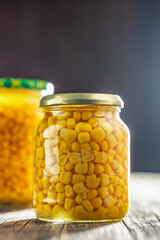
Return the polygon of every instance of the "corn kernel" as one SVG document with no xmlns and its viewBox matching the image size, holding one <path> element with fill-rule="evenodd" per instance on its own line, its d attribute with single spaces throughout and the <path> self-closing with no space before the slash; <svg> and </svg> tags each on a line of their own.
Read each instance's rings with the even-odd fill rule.
<svg viewBox="0 0 160 240">
<path fill-rule="evenodd" d="M 66 164 L 67 160 L 67 156 L 68 155 L 64 154 L 58 157 L 60 158 L 57 160 L 59 160 L 59 164 L 60 166 L 64 166 Z"/>
<path fill-rule="evenodd" d="M 114 135 L 119 142 L 121 142 L 123 138 L 123 133 L 120 128 L 116 128 L 115 133 L 114 131 Z"/>
<path fill-rule="evenodd" d="M 73 115 L 74 119 L 78 122 L 80 121 L 81 117 L 81 113 L 79 112 L 74 112 Z"/>
<path fill-rule="evenodd" d="M 81 127 L 83 124 L 83 122 L 78 122 L 75 127 L 75 131 L 78 135 L 82 130 L 81 129 Z"/>
<path fill-rule="evenodd" d="M 119 208 L 123 206 L 123 202 L 122 199 L 119 199 L 117 202 L 116 206 Z"/>
<path fill-rule="evenodd" d="M 58 182 L 59 181 L 58 176 L 52 176 L 54 177 L 50 177 L 50 183 L 53 184 Z"/>
<path fill-rule="evenodd" d="M 48 126 L 51 126 L 55 124 L 55 120 L 53 116 L 50 116 L 48 119 Z"/>
<path fill-rule="evenodd" d="M 50 158 L 54 157 L 53 156 L 53 149 L 51 148 L 47 148 L 45 151 L 45 157 Z"/>
<path fill-rule="evenodd" d="M 75 207 L 74 216 L 75 219 L 86 219 L 86 216 L 87 212 L 82 205 L 79 205 Z"/>
<path fill-rule="evenodd" d="M 50 185 L 49 178 L 44 176 L 42 178 L 42 184 L 45 189 L 48 189 Z"/>
<path fill-rule="evenodd" d="M 80 174 L 84 174 L 87 173 L 88 169 L 88 165 L 89 164 L 85 163 L 78 162 L 75 167 L 75 172 Z"/>
<path fill-rule="evenodd" d="M 71 117 L 71 112 L 61 112 L 61 113 L 58 117 L 57 115 L 57 120 L 60 121 L 68 118 Z"/>
<path fill-rule="evenodd" d="M 53 151 L 54 155 L 58 157 L 59 156 L 62 154 L 63 154 L 63 153 L 60 148 L 59 146 L 55 146 L 53 149 Z"/>
<path fill-rule="evenodd" d="M 105 164 L 107 161 L 107 154 L 105 152 L 99 151 L 101 152 L 97 152 L 96 156 L 95 154 L 95 158 L 94 162 L 97 163 Z"/>
<path fill-rule="evenodd" d="M 83 182 L 85 182 L 85 176 L 81 174 L 73 174 L 72 180 L 72 184 Z"/>
<path fill-rule="evenodd" d="M 123 193 L 121 197 L 122 201 L 126 201 L 127 199 L 127 194 L 125 193 Z"/>
<path fill-rule="evenodd" d="M 67 121 L 67 126 L 70 130 L 71 129 L 75 128 L 76 122 L 77 121 L 73 118 L 68 118 Z"/>
<path fill-rule="evenodd" d="M 76 137 L 76 132 L 75 131 L 71 129 L 63 128 L 60 132 L 60 136 L 65 140 L 71 143 L 75 141 Z"/>
<path fill-rule="evenodd" d="M 48 191 L 47 196 L 47 203 L 50 205 L 55 205 L 57 202 L 57 193 Z"/>
<path fill-rule="evenodd" d="M 124 169 L 123 166 L 119 165 L 116 170 L 116 174 L 121 177 L 122 177 L 124 173 Z"/>
<path fill-rule="evenodd" d="M 45 194 L 41 191 L 39 191 L 37 195 L 38 200 L 39 204 L 43 204 L 43 203 L 45 199 Z"/>
<path fill-rule="evenodd" d="M 63 218 L 64 214 L 64 208 L 63 207 L 58 205 L 57 203 L 53 208 L 52 213 L 52 215 L 55 216 L 53 217 L 58 219 L 59 218 Z"/>
<path fill-rule="evenodd" d="M 105 138 L 105 132 L 103 131 L 104 130 L 99 127 L 95 128 L 91 131 L 91 136 L 93 140 L 94 141 L 99 143 L 100 142 Z"/>
<path fill-rule="evenodd" d="M 47 216 L 51 214 L 50 213 L 52 212 L 52 206 L 51 206 L 47 204 L 45 204 L 43 208 L 45 213 Z"/>
<path fill-rule="evenodd" d="M 86 132 L 90 132 L 92 129 L 91 125 L 87 123 L 84 122 L 80 125 L 81 131 Z"/>
<path fill-rule="evenodd" d="M 108 146 L 107 141 L 102 141 L 100 144 L 101 150 L 103 151 L 107 151 L 108 150 Z"/>
<path fill-rule="evenodd" d="M 45 149 L 50 148 L 48 147 L 53 147 L 53 139 L 45 139 L 44 145 L 45 143 Z"/>
<path fill-rule="evenodd" d="M 81 161 L 81 153 L 72 153 L 69 159 L 69 160 L 72 165 L 74 165 Z"/>
<path fill-rule="evenodd" d="M 90 136 L 88 132 L 80 132 L 78 135 L 78 139 L 79 143 L 85 143 L 90 141 Z"/>
<path fill-rule="evenodd" d="M 110 176 L 107 174 L 102 173 L 100 176 L 100 184 L 99 182 L 100 186 L 104 186 L 109 185 L 110 181 Z"/>
<path fill-rule="evenodd" d="M 122 157 L 121 159 L 120 155 L 116 154 L 114 156 L 115 161 L 116 159 L 118 163 L 122 164 Z"/>
<path fill-rule="evenodd" d="M 102 164 L 95 164 L 94 166 L 94 170 L 96 174 L 99 174 L 104 172 L 104 168 Z"/>
<path fill-rule="evenodd" d="M 87 111 L 83 111 L 85 112 L 82 112 L 82 120 L 87 120 L 92 117 L 92 112 Z"/>
<path fill-rule="evenodd" d="M 114 148 L 117 144 L 117 141 L 113 134 L 110 133 L 107 137 L 107 141 L 110 148 Z"/>
<path fill-rule="evenodd" d="M 67 123 L 66 120 L 60 120 L 62 121 L 57 121 L 56 125 L 56 129 L 59 131 L 62 129 L 67 127 Z"/>
<path fill-rule="evenodd" d="M 75 152 L 79 152 L 80 148 L 80 146 L 78 142 L 73 142 L 71 145 L 71 151 Z"/>
<path fill-rule="evenodd" d="M 82 195 L 82 198 L 85 200 L 87 197 L 87 195 L 85 191 Z"/>
<path fill-rule="evenodd" d="M 91 141 L 90 143 L 90 147 L 91 146 L 93 151 L 99 151 L 100 149 L 99 145 L 95 142 L 93 141 Z"/>
<path fill-rule="evenodd" d="M 45 122 L 39 126 L 39 133 L 43 132 L 48 126 L 48 124 L 49 123 Z"/>
<path fill-rule="evenodd" d="M 104 172 L 108 174 L 109 174 L 113 171 L 112 170 L 109 164 L 107 162 L 104 166 Z"/>
<path fill-rule="evenodd" d="M 88 164 L 88 170 L 87 174 L 89 175 L 94 173 L 94 164 L 90 162 Z"/>
<path fill-rule="evenodd" d="M 109 191 L 107 187 L 102 187 L 98 188 L 98 194 L 102 199 L 106 198 L 109 194 Z"/>
<path fill-rule="evenodd" d="M 56 162 L 55 159 L 56 158 L 50 157 L 45 157 L 45 162 L 44 167 L 46 165 L 47 166 L 51 166 Z"/>
<path fill-rule="evenodd" d="M 58 145 L 60 142 L 62 140 L 60 136 L 56 136 L 55 138 L 54 136 L 53 143 L 54 145 Z"/>
<path fill-rule="evenodd" d="M 58 136 L 58 132 L 56 128 L 56 125 L 53 125 L 51 126 L 45 130 L 43 134 L 44 136 L 44 138 L 53 138 Z"/>
<path fill-rule="evenodd" d="M 115 206 L 111 208 L 108 210 L 109 217 L 112 218 L 118 218 L 119 214 L 119 209 Z"/>
<path fill-rule="evenodd" d="M 93 211 L 93 207 L 91 203 L 90 204 L 89 200 L 84 200 L 82 203 L 86 210 L 89 211 Z"/>
<path fill-rule="evenodd" d="M 99 120 L 97 119 L 99 118 L 93 117 L 89 119 L 89 124 L 94 128 L 98 127 Z"/>
<path fill-rule="evenodd" d="M 113 170 L 116 170 L 114 169 L 118 168 L 118 160 L 117 162 L 114 158 L 113 160 L 110 164 Z"/>
<path fill-rule="evenodd" d="M 74 166 L 69 162 L 67 162 L 64 167 L 65 167 L 66 172 L 67 171 L 69 171 L 73 170 Z"/>
<path fill-rule="evenodd" d="M 85 187 L 84 183 L 80 182 L 81 183 L 77 183 L 73 185 L 73 189 L 76 194 L 81 194 L 86 191 L 86 187 Z"/>
<path fill-rule="evenodd" d="M 113 185 L 114 186 L 118 185 L 119 181 L 119 177 L 117 176 L 111 176 L 110 180 Z"/>
<path fill-rule="evenodd" d="M 38 171 L 38 176 L 41 177 L 43 176 L 43 168 L 39 168 Z"/>
<path fill-rule="evenodd" d="M 109 164 L 111 164 L 113 162 L 113 158 L 115 154 L 115 151 L 111 149 L 107 151 L 107 159 Z"/>
<path fill-rule="evenodd" d="M 80 145 L 82 155 L 83 154 L 90 153 L 91 152 L 91 148 L 89 144 L 88 143 L 84 143 Z"/>
<path fill-rule="evenodd" d="M 92 205 L 95 209 L 100 207 L 102 204 L 102 199 L 99 197 L 95 197 L 92 201 Z"/>
<path fill-rule="evenodd" d="M 126 147 L 124 146 L 120 154 L 123 159 L 127 157 L 128 152 Z"/>
<path fill-rule="evenodd" d="M 112 118 L 112 112 L 110 111 L 106 111 L 105 113 L 105 117 L 107 120 L 111 120 Z"/>
<path fill-rule="evenodd" d="M 120 211 L 123 217 L 124 216 L 125 216 L 128 210 L 129 204 L 127 201 L 126 203 L 125 203 L 120 207 Z"/>
<path fill-rule="evenodd" d="M 44 151 L 43 147 L 38 147 L 36 150 L 36 155 L 38 159 L 44 159 Z"/>
<path fill-rule="evenodd" d="M 69 152 L 70 148 L 70 143 L 63 141 L 61 141 L 60 144 L 60 150 L 64 153 L 65 153 Z"/>
<path fill-rule="evenodd" d="M 87 175 L 86 178 L 86 185 L 87 187 L 93 189 L 91 188 L 96 188 L 99 184 L 99 182 L 95 174 L 91 174 L 93 175 Z"/>
<path fill-rule="evenodd" d="M 62 171 L 60 174 L 60 178 L 59 176 L 60 181 L 64 184 L 68 184 L 71 183 L 72 177 L 72 172 Z"/>
<path fill-rule="evenodd" d="M 59 205 L 63 205 L 65 200 L 65 192 L 59 192 L 57 196 L 57 202 Z"/>
<path fill-rule="evenodd" d="M 76 203 L 74 199 L 69 198 L 65 198 L 64 208 L 68 211 L 72 210 L 70 209 L 74 207 Z"/>
<path fill-rule="evenodd" d="M 60 168 L 58 164 L 57 164 L 53 165 L 53 166 L 48 168 L 47 170 L 48 174 L 48 175 L 52 176 L 50 175 L 58 175 L 60 170 Z"/>
<path fill-rule="evenodd" d="M 75 195 L 71 186 L 72 185 L 66 185 L 65 188 L 65 193 L 67 198 L 73 198 Z"/>
<path fill-rule="evenodd" d="M 77 195 L 75 200 L 76 200 L 77 205 L 78 204 L 80 204 L 84 201 L 83 200 L 81 195 Z"/>
<path fill-rule="evenodd" d="M 94 190 L 90 190 L 90 191 L 87 195 L 87 199 L 90 200 L 94 199 L 97 195 L 97 193 L 98 195 L 97 190 L 93 189 Z"/>
<path fill-rule="evenodd" d="M 116 197 L 120 198 L 123 192 L 123 191 L 122 187 L 118 186 L 116 186 L 115 189 L 114 193 Z"/>
<path fill-rule="evenodd" d="M 95 112 L 94 110 L 94 116 L 99 117 L 104 117 L 105 113 L 105 111 L 96 110 Z"/>
<path fill-rule="evenodd" d="M 64 192 L 65 188 L 64 190 L 64 186 L 63 183 L 57 183 L 56 186 L 56 191 L 59 192 Z"/>
<path fill-rule="evenodd" d="M 103 201 L 104 207 L 109 208 L 113 207 L 115 205 L 116 201 L 111 195 L 108 195 Z"/>
<path fill-rule="evenodd" d="M 120 142 L 116 145 L 115 150 L 115 151 L 117 154 L 121 153 L 122 150 L 124 146 L 124 143 Z"/>
<path fill-rule="evenodd" d="M 90 162 L 94 160 L 94 155 L 92 154 L 86 154 L 82 156 L 82 160 L 85 164 L 85 162 Z"/>
</svg>

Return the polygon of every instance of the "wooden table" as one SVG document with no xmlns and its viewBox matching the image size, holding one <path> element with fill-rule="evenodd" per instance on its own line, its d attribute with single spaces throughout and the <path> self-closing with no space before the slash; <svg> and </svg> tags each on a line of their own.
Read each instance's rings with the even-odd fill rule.
<svg viewBox="0 0 160 240">
<path fill-rule="evenodd" d="M 148 240 L 150 239 L 155 240 L 160 240 L 160 174 L 155 174 L 135 173 L 131 175 L 131 208 L 129 213 L 126 218 L 122 221 L 113 223 L 79 223 L 57 224 L 52 224 L 54 223 L 40 221 L 35 218 L 34 212 L 32 209 L 28 209 L 16 211 L 4 211 L 4 210 L 0 212 L 0 240 L 20 240 L 18 239 L 27 240 L 57 239 L 70 240 L 89 240 L 87 239 L 96 240 L 94 239 L 103 240 L 103 239 L 110 240 L 135 240 L 133 239 Z"/>
</svg>

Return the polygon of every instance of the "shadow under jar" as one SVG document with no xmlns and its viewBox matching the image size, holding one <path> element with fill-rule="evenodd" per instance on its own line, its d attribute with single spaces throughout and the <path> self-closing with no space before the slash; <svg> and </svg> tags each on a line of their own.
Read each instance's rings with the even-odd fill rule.
<svg viewBox="0 0 160 240">
<path fill-rule="evenodd" d="M 44 114 L 43 118 L 35 130 L 34 135 L 34 199 L 33 204 L 38 218 L 45 220 L 55 221 L 70 221 L 74 222 L 83 221 L 114 221 L 122 219 L 127 213 L 129 205 L 128 187 L 129 177 L 129 130 L 120 118 L 119 114 L 120 110 L 123 106 L 123 102 L 119 96 L 108 94 L 74 93 L 71 94 L 67 93 L 65 94 L 58 94 L 52 95 L 42 98 L 41 105 Z"/>
</svg>

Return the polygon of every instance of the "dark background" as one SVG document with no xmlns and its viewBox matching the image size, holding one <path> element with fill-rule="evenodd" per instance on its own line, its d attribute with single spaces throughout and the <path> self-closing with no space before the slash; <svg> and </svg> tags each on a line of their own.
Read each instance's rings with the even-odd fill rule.
<svg viewBox="0 0 160 240">
<path fill-rule="evenodd" d="M 6 76 L 39 78 L 48 80 L 54 83 L 56 92 L 88 92 L 115 93 L 121 96 L 125 103 L 125 107 L 122 111 L 121 116 L 131 130 L 131 142 L 132 170 L 141 171 L 160 171 L 160 62 L 160 1 L 150 0 L 136 0 L 130 1 L 116 0 L 90 0 L 79 0 L 49 1 L 0 1 L 0 76 Z"/>
</svg>

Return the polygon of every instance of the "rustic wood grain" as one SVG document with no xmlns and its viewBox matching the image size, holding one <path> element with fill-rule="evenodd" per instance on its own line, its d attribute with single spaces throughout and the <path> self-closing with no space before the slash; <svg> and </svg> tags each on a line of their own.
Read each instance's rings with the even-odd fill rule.
<svg viewBox="0 0 160 240">
<path fill-rule="evenodd" d="M 160 238 L 160 174 L 155 174 L 135 173 L 131 175 L 131 207 L 128 215 L 123 221 L 108 223 L 78 223 L 58 224 L 54 224 L 50 222 L 44 222 L 36 219 L 33 209 L 9 211 L 2 209 L 0 212 L 0 240 L 29 240 L 57 239 L 70 240 L 89 240 L 87 239 L 96 240 L 104 240 L 102 239 L 111 240 L 159 240 Z"/>
</svg>

